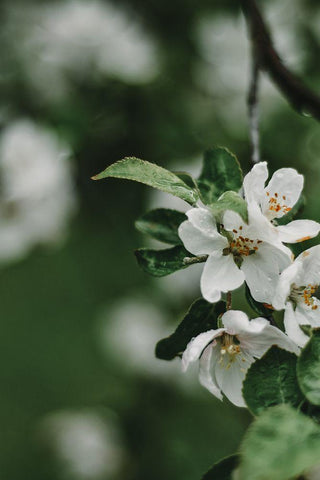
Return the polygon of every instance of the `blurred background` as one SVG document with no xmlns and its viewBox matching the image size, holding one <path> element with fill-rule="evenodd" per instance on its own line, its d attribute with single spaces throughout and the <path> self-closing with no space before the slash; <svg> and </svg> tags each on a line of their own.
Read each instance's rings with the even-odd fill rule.
<svg viewBox="0 0 320 480">
<path fill-rule="evenodd" d="M 244 22 L 235 0 L 156 0 L 70 0 L 31 2 L 12 0 L 1 3 L 0 130 L 0 300 L 1 310 L 0 359 L 0 478 L 6 480 L 156 480 L 199 479 L 214 461 L 235 451 L 250 420 L 246 411 L 218 401 L 197 383 L 197 371 L 182 375 L 178 361 L 166 362 L 154 359 L 154 343 L 173 331 L 193 300 L 199 296 L 199 265 L 165 278 L 152 280 L 137 268 L 132 249 L 152 244 L 134 230 L 134 219 L 154 206 L 187 209 L 185 203 L 137 184 L 114 180 L 94 182 L 89 178 L 123 156 L 133 155 L 172 169 L 200 172 L 202 151 L 213 145 L 226 146 L 237 154 L 245 171 L 250 168 L 246 105 L 249 65 L 249 49 Z M 271 170 L 292 165 L 305 174 L 305 192 L 308 202 L 304 215 L 320 221 L 319 201 L 320 163 L 320 125 L 311 118 L 294 112 L 265 77 L 261 86 L 261 151 Z M 320 9 L 317 0 L 261 0 L 278 48 L 286 63 L 314 89 L 320 91 Z M 244 307 L 241 290 L 236 296 L 234 308 Z"/>
</svg>

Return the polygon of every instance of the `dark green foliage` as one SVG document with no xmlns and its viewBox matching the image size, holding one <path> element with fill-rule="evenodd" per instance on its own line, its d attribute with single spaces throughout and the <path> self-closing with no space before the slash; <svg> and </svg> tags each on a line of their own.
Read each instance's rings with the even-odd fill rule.
<svg viewBox="0 0 320 480">
<path fill-rule="evenodd" d="M 201 333 L 209 330 L 217 328 L 217 320 L 220 315 L 225 312 L 226 306 L 224 301 L 220 301 L 216 304 L 212 304 L 201 298 L 195 301 L 191 306 L 186 315 L 173 334 L 157 343 L 156 348 L 156 356 L 161 359 L 166 360 L 171 360 L 176 356 L 181 354 L 185 349 L 190 340 Z"/>
<path fill-rule="evenodd" d="M 252 364 L 247 373 L 243 386 L 243 395 L 248 407 L 253 414 L 257 415 L 267 408 L 276 405 L 286 403 L 290 404 L 295 407 L 299 405 L 303 398 L 302 394 L 298 385 L 296 373 L 297 356 L 273 345 L 263 357 Z"/>
<path fill-rule="evenodd" d="M 159 208 L 148 212 L 140 217 L 135 223 L 136 228 L 143 233 L 148 235 L 160 241 L 170 244 L 177 245 L 182 243 L 178 234 L 178 227 L 183 221 L 187 219 L 186 215 L 183 213 L 175 210 Z"/>
<path fill-rule="evenodd" d="M 239 458 L 238 455 L 232 455 L 227 457 L 213 465 L 213 466 L 202 478 L 202 480 L 232 480 L 232 476 L 233 472 L 237 467 L 239 462 Z"/>
<path fill-rule="evenodd" d="M 146 249 L 137 249 L 135 253 L 139 266 L 147 273 L 153 276 L 160 277 L 165 276 L 187 267 L 189 265 L 184 263 L 184 259 L 187 258 L 193 257 L 184 247 L 179 245 L 172 248 L 160 250 Z"/>
<path fill-rule="evenodd" d="M 315 329 L 312 336 L 302 351 L 297 364 L 297 371 L 299 384 L 302 391 L 308 400 L 313 404 L 319 406 L 320 404 L 320 329 Z"/>
<path fill-rule="evenodd" d="M 197 183 L 204 203 L 209 204 L 213 203 L 225 192 L 230 190 L 238 192 L 242 185 L 243 177 L 240 165 L 236 157 L 225 148 L 220 147 L 216 147 L 205 152 L 202 171 Z"/>
</svg>

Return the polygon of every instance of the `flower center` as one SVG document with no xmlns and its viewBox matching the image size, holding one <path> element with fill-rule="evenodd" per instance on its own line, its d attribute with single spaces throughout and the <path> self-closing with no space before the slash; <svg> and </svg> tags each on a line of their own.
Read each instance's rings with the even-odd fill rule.
<svg viewBox="0 0 320 480">
<path fill-rule="evenodd" d="M 241 235 L 242 226 L 240 225 L 239 230 L 233 229 L 233 233 L 234 235 L 233 240 L 230 241 L 230 252 L 235 256 L 248 256 L 253 254 L 257 252 L 259 248 L 259 244 L 263 242 L 260 240 L 255 240 L 245 237 Z"/>
<path fill-rule="evenodd" d="M 296 304 L 301 302 L 305 304 L 306 306 L 312 308 L 310 309 L 314 310 L 318 309 L 318 305 L 315 304 L 315 299 L 314 295 L 320 286 L 316 284 L 315 285 L 309 284 L 306 286 L 301 286 L 299 287 L 294 284 L 293 284 L 289 298 Z"/>
<path fill-rule="evenodd" d="M 286 196 L 284 195 L 280 196 L 276 191 L 272 197 L 268 191 L 267 190 L 266 194 L 268 198 L 268 212 L 271 214 L 282 212 L 280 213 L 284 214 L 288 213 L 291 209 L 291 207 L 289 207 L 285 204 L 286 200 Z"/>
<path fill-rule="evenodd" d="M 222 368 L 229 369 L 234 361 L 239 354 L 243 363 L 246 361 L 242 356 L 239 342 L 236 337 L 226 333 L 224 333 L 220 340 L 220 356 L 219 363 Z"/>
</svg>

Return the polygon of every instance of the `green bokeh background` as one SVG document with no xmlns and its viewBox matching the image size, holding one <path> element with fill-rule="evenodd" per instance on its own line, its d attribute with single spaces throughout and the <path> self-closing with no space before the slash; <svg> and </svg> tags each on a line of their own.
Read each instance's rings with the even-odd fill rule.
<svg viewBox="0 0 320 480">
<path fill-rule="evenodd" d="M 7 480 L 57 480 L 65 477 L 51 452 L 37 434 L 42 418 L 54 411 L 109 408 L 117 414 L 127 456 L 117 480 L 186 480 L 199 479 L 212 463 L 237 449 L 250 417 L 246 412 L 227 403 L 221 403 L 199 386 L 184 390 L 172 380 L 128 369 L 125 357 L 122 363 L 116 360 L 113 351 L 102 354 L 97 336 L 99 315 L 120 300 L 136 294 L 156 303 L 168 320 L 168 335 L 193 299 L 188 293 L 175 301 L 158 288 L 158 283 L 145 276 L 137 267 L 132 251 L 146 242 L 134 229 L 134 220 L 147 208 L 149 193 L 147 187 L 116 180 L 93 182 L 89 178 L 111 163 L 127 155 L 134 155 L 170 168 L 173 162 L 181 162 L 188 171 L 188 163 L 211 145 L 224 145 L 237 154 L 245 171 L 250 168 L 249 147 L 245 117 L 242 110 L 227 122 L 225 115 L 232 92 L 218 88 L 216 93 L 205 91 L 195 81 L 194 68 L 202 60 L 195 33 L 200 18 L 222 19 L 237 18 L 240 14 L 237 1 L 148 0 L 116 0 L 117 6 L 134 13 L 158 44 L 161 67 L 159 75 L 147 85 L 129 85 L 119 79 L 106 76 L 96 81 L 73 79 L 72 93 L 62 102 L 46 104 L 32 93 L 9 48 L 10 37 L 4 37 L 1 47 L 6 62 L 0 87 L 3 98 L 12 118 L 24 116 L 49 126 L 70 143 L 74 153 L 75 177 L 80 204 L 77 214 L 70 225 L 68 238 L 63 246 L 55 249 L 37 248 L 25 259 L 2 267 L 0 273 L 1 324 L 0 347 L 0 478 Z M 308 202 L 304 215 L 320 221 L 318 193 L 320 182 L 320 126 L 314 119 L 295 113 L 279 95 L 275 109 L 264 111 L 264 92 L 262 87 L 261 136 L 262 158 L 268 160 L 271 170 L 284 166 L 294 166 L 305 175 L 305 192 Z M 288 31 L 292 30 L 301 49 L 299 71 L 311 87 L 317 90 L 320 79 L 319 59 L 320 39 L 309 26 L 310 19 L 320 14 L 317 1 L 294 2 L 300 17 L 298 23 L 286 25 Z M 234 41 L 247 43 L 242 33 L 235 32 Z M 239 90 L 237 102 L 245 104 L 245 93 Z M 213 68 L 219 71 L 221 63 L 213 58 Z M 243 305 L 240 293 L 236 298 L 236 308 Z M 259 2 L 266 7 L 277 2 Z M 24 1 L 18 8 L 28 8 Z"/>
</svg>

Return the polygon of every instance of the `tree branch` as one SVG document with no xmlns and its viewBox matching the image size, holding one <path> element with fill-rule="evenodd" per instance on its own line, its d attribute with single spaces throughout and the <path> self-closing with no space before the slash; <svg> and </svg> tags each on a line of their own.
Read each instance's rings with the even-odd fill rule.
<svg viewBox="0 0 320 480">
<path fill-rule="evenodd" d="M 259 119 L 259 105 L 258 98 L 259 76 L 260 68 L 259 70 L 259 65 L 255 57 L 255 53 L 252 47 L 252 55 L 251 78 L 249 88 L 247 103 L 248 105 L 249 127 L 249 131 L 251 147 L 251 156 L 253 164 L 258 163 L 260 159 Z"/>
<path fill-rule="evenodd" d="M 304 85 L 300 78 L 291 72 L 283 63 L 273 45 L 272 39 L 265 22 L 255 0 L 240 0 L 241 7 L 245 16 L 249 29 L 252 43 L 255 50 L 255 57 L 258 62 L 259 68 L 265 70 L 292 106 L 301 113 L 303 112 L 311 115 L 315 118 L 320 121 L 320 97 L 311 91 L 308 87 Z"/>
</svg>

